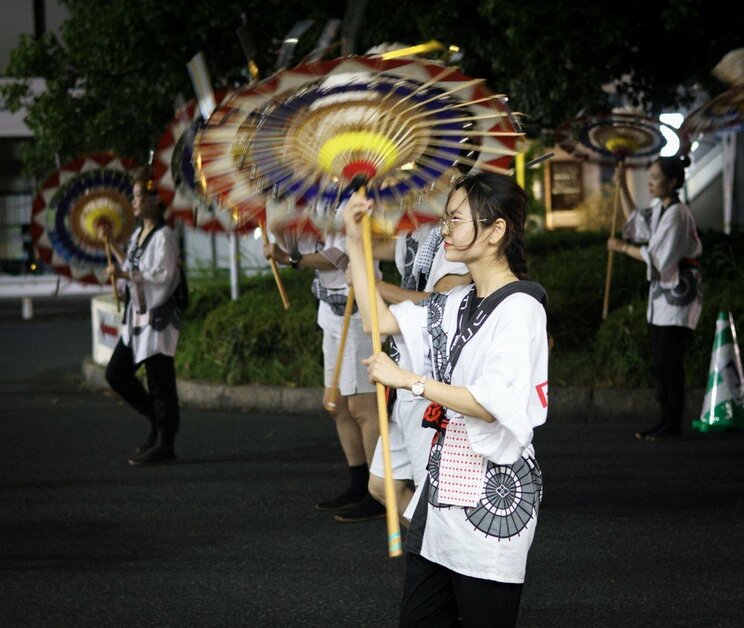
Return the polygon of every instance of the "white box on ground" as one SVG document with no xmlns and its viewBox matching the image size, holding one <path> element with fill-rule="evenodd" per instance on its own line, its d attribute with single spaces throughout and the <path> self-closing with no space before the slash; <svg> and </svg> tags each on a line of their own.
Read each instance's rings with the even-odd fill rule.
<svg viewBox="0 0 744 628">
<path fill-rule="evenodd" d="M 118 341 L 121 331 L 121 322 L 123 314 L 123 303 L 121 312 L 118 312 L 112 294 L 102 294 L 91 299 L 92 343 L 92 358 L 95 363 L 102 366 L 106 366 Z"/>
</svg>

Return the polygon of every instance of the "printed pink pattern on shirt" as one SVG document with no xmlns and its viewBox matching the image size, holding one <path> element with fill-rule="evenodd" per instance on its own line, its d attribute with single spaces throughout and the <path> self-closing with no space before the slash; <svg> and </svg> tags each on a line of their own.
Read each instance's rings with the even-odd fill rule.
<svg viewBox="0 0 744 628">
<path fill-rule="evenodd" d="M 472 449 L 467 432 L 465 420 L 461 415 L 456 415 L 450 419 L 446 430 L 444 442 L 441 454 L 439 472 L 439 493 L 438 497 L 440 504 L 446 504 L 467 507 L 474 507 L 479 501 L 484 483 L 485 459 Z"/>
</svg>

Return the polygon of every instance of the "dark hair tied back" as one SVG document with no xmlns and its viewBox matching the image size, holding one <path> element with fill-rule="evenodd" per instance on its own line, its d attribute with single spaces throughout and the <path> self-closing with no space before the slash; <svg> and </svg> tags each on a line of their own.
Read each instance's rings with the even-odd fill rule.
<svg viewBox="0 0 744 628">
<path fill-rule="evenodd" d="M 685 168 L 689 166 L 691 161 L 688 155 L 684 154 L 667 157 L 658 157 L 653 163 L 658 164 L 662 172 L 667 179 L 675 180 L 675 184 L 674 189 L 677 190 L 681 188 L 685 181 Z"/>
<path fill-rule="evenodd" d="M 526 279 L 528 270 L 524 248 L 524 234 L 528 200 L 526 192 L 509 176 L 487 172 L 475 172 L 463 176 L 456 180 L 450 192 L 449 198 L 457 189 L 465 189 L 475 227 L 474 243 L 481 228 L 489 228 L 497 219 L 503 219 L 507 224 L 500 251 L 505 255 L 511 271 L 520 279 Z"/>
</svg>

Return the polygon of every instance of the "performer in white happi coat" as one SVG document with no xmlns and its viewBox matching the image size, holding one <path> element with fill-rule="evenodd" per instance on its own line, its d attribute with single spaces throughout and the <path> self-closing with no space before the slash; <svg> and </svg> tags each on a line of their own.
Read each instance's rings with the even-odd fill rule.
<svg viewBox="0 0 744 628">
<path fill-rule="evenodd" d="M 175 296 L 181 278 L 179 248 L 175 233 L 164 221 L 164 207 L 159 204 L 151 180 L 143 176 L 134 181 L 132 206 L 135 215 L 141 222 L 132 234 L 126 253 L 112 242 L 112 249 L 120 266 L 111 265 L 106 269 L 110 274 L 126 282 L 127 296 L 121 337 L 107 366 L 106 377 L 111 387 L 150 422 L 150 430 L 147 438 L 129 459 L 131 465 L 158 464 L 175 460 L 174 439 L 179 427 L 180 415 L 174 359 L 179 336 L 179 314 Z M 147 391 L 134 374 L 143 363 L 146 371 Z"/>
<path fill-rule="evenodd" d="M 378 290 L 386 303 L 393 304 L 408 300 L 417 303 L 433 292 L 444 292 L 458 285 L 469 284 L 471 280 L 465 265 L 459 262 L 449 262 L 444 255 L 443 241 L 438 223 L 426 223 L 413 231 L 381 244 L 375 242 L 375 257 L 382 260 L 392 257 L 401 276 L 400 287 L 382 281 L 377 283 Z M 389 439 L 392 468 L 397 505 L 400 513 L 404 513 L 413 495 L 411 483 L 417 488 L 426 479 L 428 458 L 431 442 L 431 433 L 420 425 L 429 401 L 412 395 L 408 389 L 390 390 L 393 402 L 388 404 L 390 410 Z M 401 337 L 396 337 L 391 344 L 391 355 L 402 369 L 433 375 L 430 362 L 419 355 L 411 355 Z M 370 469 L 369 491 L 377 499 L 384 504 L 384 469 L 381 442 L 379 439 Z"/>
<path fill-rule="evenodd" d="M 623 240 L 612 238 L 608 241 L 608 249 L 628 255 L 646 264 L 649 289 L 647 315 L 652 341 L 652 368 L 656 381 L 661 410 L 661 421 L 652 427 L 635 432 L 639 440 L 654 441 L 682 438 L 685 391 L 684 356 L 692 331 L 696 328 L 702 309 L 702 285 L 700 271 L 701 244 L 691 209 L 679 199 L 678 192 L 685 180 L 685 168 L 690 162 L 688 157 L 659 157 L 649 168 L 649 190 L 655 198 L 650 207 L 643 209 L 637 208 L 630 194 L 622 164 L 616 169 L 615 180 L 620 186 L 623 211 L 627 219 L 623 232 Z"/>
<path fill-rule="evenodd" d="M 323 333 L 324 387 L 324 407 L 334 418 L 339 439 L 349 469 L 350 485 L 337 496 L 316 503 L 315 508 L 321 511 L 335 512 L 335 520 L 342 522 L 360 522 L 385 517 L 385 509 L 368 493 L 369 468 L 379 434 L 374 386 L 370 384 L 362 360 L 372 352 L 371 338 L 363 332 L 360 316 L 356 311 L 351 315 L 342 361 L 335 404 L 332 410 L 328 400 L 334 396 L 333 378 L 342 336 L 344 313 L 349 290 L 344 273 L 348 262 L 344 247 L 345 237 L 337 231 L 330 231 L 322 244 L 312 245 L 302 239 L 294 244 L 294 250 L 287 252 L 276 243 L 264 246 L 264 254 L 267 259 L 273 258 L 280 264 L 316 270 L 316 275 L 312 285 L 312 292 L 319 301 L 317 322 Z M 340 221 L 342 209 L 338 209 L 335 213 Z"/>
<path fill-rule="evenodd" d="M 464 625 L 515 626 L 528 552 L 534 534 L 543 482 L 531 443 L 533 430 L 546 420 L 548 343 L 546 331 L 545 294 L 540 285 L 527 281 L 523 245 L 527 200 L 525 193 L 509 176 L 478 172 L 456 180 L 448 200 L 442 226 L 446 259 L 466 264 L 475 285 L 455 288 L 447 294 L 435 293 L 417 305 L 408 301 L 388 308 L 378 294 L 380 332 L 402 336 L 410 354 L 432 361 L 435 378 L 402 369 L 382 352 L 367 359 L 370 380 L 409 391 L 431 403 L 425 422 L 437 430 L 430 457 L 428 479 L 411 502 L 412 518 L 406 541 L 406 575 L 400 626 L 451 625 L 460 617 Z M 347 248 L 355 286 L 366 283 L 358 219 L 371 203 L 354 196 L 346 211 Z M 370 306 L 365 290 L 355 290 L 366 328 Z"/>
</svg>

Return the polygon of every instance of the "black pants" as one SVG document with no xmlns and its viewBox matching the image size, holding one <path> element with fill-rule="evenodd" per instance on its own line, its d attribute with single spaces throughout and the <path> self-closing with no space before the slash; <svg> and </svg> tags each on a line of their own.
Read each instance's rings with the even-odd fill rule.
<svg viewBox="0 0 744 628">
<path fill-rule="evenodd" d="M 488 627 L 509 628 L 516 626 L 518 612 L 523 584 L 504 583 L 461 575 L 409 551 L 406 555 L 406 573 L 400 620 L 400 628 L 447 628 L 460 625 L 466 628 Z M 458 618 L 462 619 L 461 625 Z"/>
<path fill-rule="evenodd" d="M 662 326 L 650 325 L 652 348 L 652 368 L 657 387 L 657 398 L 661 406 L 662 421 L 665 428 L 675 430 L 681 428 L 684 413 L 685 391 L 684 356 L 692 332 L 689 328 L 678 326 Z"/>
<path fill-rule="evenodd" d="M 131 348 L 125 345 L 120 339 L 114 350 L 106 370 L 106 379 L 113 390 L 117 393 L 138 412 L 154 422 L 160 432 L 173 435 L 179 430 L 180 414 L 176 385 L 176 377 L 173 357 L 157 354 L 146 359 L 142 363 L 145 367 L 148 391 L 134 375 L 141 364 L 135 364 Z"/>
</svg>

